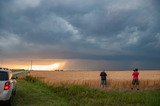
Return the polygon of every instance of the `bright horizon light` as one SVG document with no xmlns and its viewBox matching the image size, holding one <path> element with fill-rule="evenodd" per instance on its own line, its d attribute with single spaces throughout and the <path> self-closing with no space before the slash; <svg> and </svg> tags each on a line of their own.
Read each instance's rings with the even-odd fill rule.
<svg viewBox="0 0 160 106">
<path fill-rule="evenodd" d="M 55 64 L 47 65 L 34 65 L 32 66 L 32 70 L 56 70 L 60 69 L 60 65 L 61 67 L 60 63 L 53 63 Z"/>
</svg>

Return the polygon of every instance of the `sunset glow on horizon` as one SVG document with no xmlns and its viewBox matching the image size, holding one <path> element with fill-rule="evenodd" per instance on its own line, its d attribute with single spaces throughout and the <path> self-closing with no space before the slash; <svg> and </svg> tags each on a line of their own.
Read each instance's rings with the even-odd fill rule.
<svg viewBox="0 0 160 106">
<path fill-rule="evenodd" d="M 59 70 L 61 68 L 61 64 L 59 63 L 53 63 L 55 64 L 47 65 L 34 65 L 32 66 L 32 70 Z"/>
<path fill-rule="evenodd" d="M 34 61 L 36 60 L 32 61 L 32 63 L 24 61 L 25 62 L 18 62 L 11 60 L 10 61 L 6 61 L 2 64 L 0 64 L 0 68 L 1 67 L 12 69 L 18 69 L 33 70 L 53 70 L 51 71 L 55 70 L 59 70 L 63 69 L 66 65 L 66 62 L 63 61 L 59 62 L 61 61 L 53 62 L 43 60 L 43 62 L 41 61 Z"/>
</svg>

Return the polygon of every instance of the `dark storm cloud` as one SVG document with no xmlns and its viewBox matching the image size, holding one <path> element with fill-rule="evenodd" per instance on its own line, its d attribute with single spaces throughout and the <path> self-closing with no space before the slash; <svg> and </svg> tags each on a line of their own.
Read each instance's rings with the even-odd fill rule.
<svg viewBox="0 0 160 106">
<path fill-rule="evenodd" d="M 12 58 L 19 57 L 24 57 L 48 58 L 52 58 L 85 59 L 90 59 L 112 61 L 110 60 L 119 61 L 138 61 L 143 63 L 145 61 L 151 61 L 154 63 L 160 62 L 160 55 L 159 57 L 160 50 L 160 23 L 159 19 L 160 17 L 160 13 L 159 0 L 117 0 L 103 0 L 99 1 L 95 0 L 79 0 L 81 1 L 73 0 L 6 0 L 1 0 L 0 3 L 0 57 Z M 152 66 L 154 69 L 154 64 Z"/>
</svg>

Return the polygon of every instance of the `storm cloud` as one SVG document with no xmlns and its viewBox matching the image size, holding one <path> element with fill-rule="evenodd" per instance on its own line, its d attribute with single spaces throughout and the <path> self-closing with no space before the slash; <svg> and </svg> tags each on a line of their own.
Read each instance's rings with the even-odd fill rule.
<svg viewBox="0 0 160 106">
<path fill-rule="evenodd" d="M 110 65 L 110 63 L 113 63 L 111 68 L 119 68 L 124 69 L 128 68 L 133 65 L 140 68 L 149 69 L 159 69 L 160 67 L 160 20 L 159 22 L 160 16 L 160 0 L 99 0 L 101 1 L 95 0 L 39 0 L 1 0 L 0 3 L 0 58 L 6 59 L 9 58 L 42 58 L 46 59 L 50 58 L 55 59 L 84 59 L 98 61 L 106 61 L 106 64 Z M 127 62 L 129 65 L 126 67 Z"/>
</svg>

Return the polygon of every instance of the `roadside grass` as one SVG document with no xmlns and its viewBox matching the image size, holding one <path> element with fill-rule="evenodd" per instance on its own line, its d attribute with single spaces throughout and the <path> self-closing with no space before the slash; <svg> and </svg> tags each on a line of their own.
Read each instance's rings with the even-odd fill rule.
<svg viewBox="0 0 160 106">
<path fill-rule="evenodd" d="M 39 83 L 35 83 L 26 81 L 24 80 L 19 80 L 17 84 L 17 92 L 15 97 L 13 101 L 13 106 L 53 106 L 51 105 L 56 106 L 60 106 L 65 105 L 63 106 L 67 105 L 67 101 L 65 101 L 65 99 L 60 97 L 54 93 L 53 92 L 53 91 L 44 86 Z"/>
<path fill-rule="evenodd" d="M 58 85 L 50 85 L 42 82 L 37 79 L 30 77 L 26 77 L 26 79 L 22 80 L 18 80 L 17 87 L 17 94 L 15 98 L 14 97 L 14 101 L 13 105 L 16 106 L 73 106 L 77 105 L 78 106 L 109 106 L 107 105 L 122 106 L 126 105 L 135 106 L 159 106 L 160 102 L 160 92 L 159 90 L 155 90 L 137 91 L 123 91 L 109 90 L 109 91 L 92 88 L 84 86 L 76 85 L 64 85 L 66 84 Z"/>
</svg>

